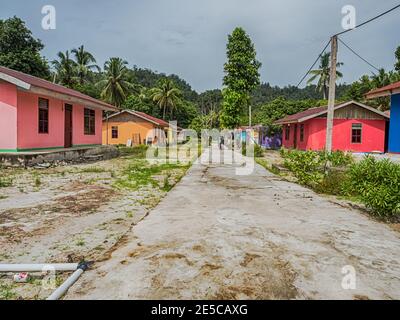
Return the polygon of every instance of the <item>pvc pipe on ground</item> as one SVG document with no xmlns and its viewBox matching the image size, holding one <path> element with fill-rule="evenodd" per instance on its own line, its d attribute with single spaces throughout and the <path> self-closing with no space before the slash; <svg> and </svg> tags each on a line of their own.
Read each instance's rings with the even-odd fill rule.
<svg viewBox="0 0 400 320">
<path fill-rule="evenodd" d="M 76 281 L 77 281 L 84 271 L 84 269 L 78 268 L 66 281 L 49 296 L 46 300 L 57 300 L 61 298 Z"/>
<path fill-rule="evenodd" d="M 0 264 L 0 272 L 39 272 L 51 270 L 60 271 L 72 271 L 77 270 L 77 269 L 79 265 L 78 263 L 56 263 L 54 264 Z"/>
</svg>

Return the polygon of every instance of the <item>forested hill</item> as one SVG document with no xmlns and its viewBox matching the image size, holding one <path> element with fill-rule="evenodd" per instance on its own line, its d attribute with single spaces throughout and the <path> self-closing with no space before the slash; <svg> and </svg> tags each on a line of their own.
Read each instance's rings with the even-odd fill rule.
<svg viewBox="0 0 400 320">
<path fill-rule="evenodd" d="M 289 85 L 282 88 L 277 86 L 272 86 L 268 83 L 263 83 L 255 89 L 252 95 L 252 105 L 258 105 L 267 103 L 279 97 L 283 97 L 289 100 L 304 100 L 308 99 L 317 100 L 322 100 L 322 93 L 316 89 L 316 85 L 310 85 L 304 88 L 298 88 L 294 86 Z M 339 101 L 346 93 L 346 91 L 352 86 L 345 84 L 339 84 L 336 88 L 336 96 Z"/>
</svg>

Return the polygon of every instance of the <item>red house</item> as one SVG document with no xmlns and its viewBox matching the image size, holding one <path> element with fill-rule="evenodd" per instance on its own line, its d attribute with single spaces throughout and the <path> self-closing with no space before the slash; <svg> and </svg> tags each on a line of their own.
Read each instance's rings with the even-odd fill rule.
<svg viewBox="0 0 400 320">
<path fill-rule="evenodd" d="M 41 150 L 102 145 L 102 119 L 103 111 L 118 111 L 115 107 L 74 90 L 16 71 L 0 66 L 0 153 L 8 153 Z"/>
<path fill-rule="evenodd" d="M 389 115 L 374 108 L 358 102 L 352 101 L 335 105 L 334 114 L 332 149 L 337 150 L 355 152 L 386 152 L 386 137 L 387 123 L 389 119 Z M 287 116 L 275 122 L 275 124 L 283 125 L 283 134 L 282 143 L 285 148 L 293 148 L 303 150 L 321 150 L 325 149 L 326 137 L 327 106 L 312 108 L 296 114 Z"/>
</svg>

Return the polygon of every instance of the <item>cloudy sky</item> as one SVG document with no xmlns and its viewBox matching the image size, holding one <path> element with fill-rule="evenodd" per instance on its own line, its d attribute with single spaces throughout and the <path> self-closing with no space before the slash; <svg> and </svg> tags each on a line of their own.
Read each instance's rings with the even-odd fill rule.
<svg viewBox="0 0 400 320">
<path fill-rule="evenodd" d="M 118 56 L 125 59 L 132 65 L 149 68 L 160 72 L 177 74 L 189 82 L 192 87 L 198 91 L 221 87 L 227 35 L 237 26 L 242 26 L 251 37 L 255 45 L 259 59 L 262 63 L 261 76 L 262 81 L 281 86 L 297 83 L 327 42 L 331 34 L 342 31 L 341 22 L 343 16 L 341 10 L 344 5 L 351 4 L 356 8 L 357 24 L 398 4 L 398 0 L 240 0 L 46 0 L 0 0 L 0 20 L 15 15 L 25 20 L 35 36 L 41 39 L 46 46 L 43 53 L 50 60 L 55 58 L 56 53 L 84 44 L 86 48 L 94 54 L 100 65 L 110 56 Z M 395 48 L 400 45 L 400 9 L 368 25 L 344 35 L 343 39 L 365 58 L 378 67 L 393 68 Z M 363 74 L 372 72 L 371 68 L 342 46 L 339 50 L 339 60 L 345 63 L 341 70 L 344 74 L 343 81 L 350 82 L 357 79 Z M 54 5 L 57 16 L 57 30 L 43 30 L 41 26 L 42 15 L 41 10 L 44 5 Z"/>
</svg>

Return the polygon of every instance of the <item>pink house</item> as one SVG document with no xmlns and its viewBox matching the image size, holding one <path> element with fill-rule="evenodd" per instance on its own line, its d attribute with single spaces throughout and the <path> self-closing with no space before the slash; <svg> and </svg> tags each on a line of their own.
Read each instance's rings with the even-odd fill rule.
<svg viewBox="0 0 400 320">
<path fill-rule="evenodd" d="M 338 150 L 354 152 L 383 152 L 387 151 L 387 123 L 389 119 L 389 115 L 374 108 L 358 102 L 351 101 L 344 103 L 335 105 L 332 142 L 333 150 Z M 283 134 L 282 143 L 285 148 L 293 148 L 303 150 L 321 150 L 325 149 L 326 137 L 327 107 L 322 107 L 312 108 L 296 114 L 287 116 L 275 122 L 283 126 Z"/>
<path fill-rule="evenodd" d="M 77 147 L 81 146 L 102 145 L 102 111 L 116 111 L 115 107 L 71 89 L 16 71 L 0 66 L 0 152 L 12 152 Z"/>
</svg>

